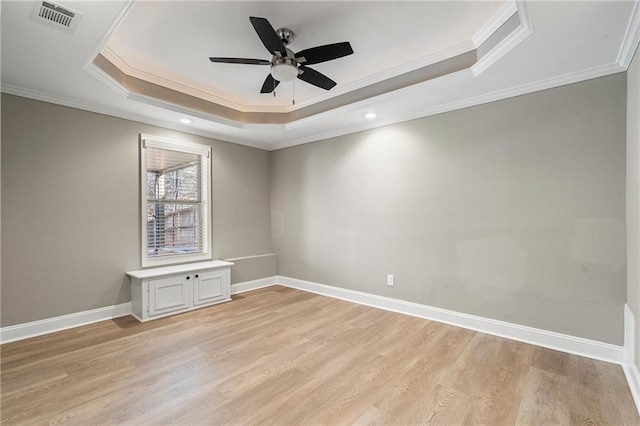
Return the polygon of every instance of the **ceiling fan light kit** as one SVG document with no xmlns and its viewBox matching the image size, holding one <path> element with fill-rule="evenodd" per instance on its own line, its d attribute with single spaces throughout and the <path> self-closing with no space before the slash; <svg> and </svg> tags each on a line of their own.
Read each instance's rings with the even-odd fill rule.
<svg viewBox="0 0 640 426">
<path fill-rule="evenodd" d="M 298 77 L 299 72 L 298 69 L 298 65 L 295 58 L 287 57 L 275 57 L 271 65 L 271 74 L 274 79 L 278 81 L 291 81 Z"/>
<path fill-rule="evenodd" d="M 270 71 L 262 85 L 261 93 L 273 93 L 281 81 L 292 81 L 297 78 L 322 89 L 329 90 L 335 86 L 336 82 L 307 65 L 321 63 L 353 54 L 353 50 L 349 42 L 343 42 L 314 47 L 295 53 L 286 47 L 295 37 L 294 32 L 286 28 L 274 29 L 266 18 L 256 17 L 250 17 L 250 21 L 260 39 L 266 48 L 272 55 L 271 61 L 260 59 L 217 57 L 209 57 L 210 61 L 216 63 L 223 63 L 257 65 L 270 65 Z"/>
</svg>

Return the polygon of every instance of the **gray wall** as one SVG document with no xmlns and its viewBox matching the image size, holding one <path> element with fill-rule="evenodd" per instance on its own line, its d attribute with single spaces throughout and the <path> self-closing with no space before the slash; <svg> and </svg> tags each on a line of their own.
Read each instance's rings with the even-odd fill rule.
<svg viewBox="0 0 640 426">
<path fill-rule="evenodd" d="M 139 268 L 138 132 L 210 144 L 214 151 L 214 258 L 242 258 L 233 269 L 233 283 L 280 274 L 613 343 L 622 344 L 622 310 L 626 298 L 625 229 L 625 74 L 620 74 L 440 115 L 271 153 L 157 127 L 3 94 L 2 111 L 2 327 L 129 301 L 129 285 L 123 271 Z M 629 88 L 628 150 L 638 153 L 638 57 L 628 72 Z M 629 304 L 640 319 L 637 249 L 630 223 L 629 261 Z M 640 172 L 631 154 L 627 179 L 630 201 Z M 396 274 L 396 287 L 386 287 L 386 273 Z M 250 257 L 276 251 L 277 256 Z"/>
<path fill-rule="evenodd" d="M 146 133 L 211 145 L 213 149 L 213 258 L 230 258 L 271 252 L 269 194 L 270 154 L 266 151 L 213 140 L 153 126 L 8 95 L 2 94 L 2 276 L 2 327 L 130 301 L 128 280 L 124 271 L 140 268 L 139 187 L 138 133 Z M 273 256 L 270 262 L 260 257 L 256 264 L 248 261 L 231 271 L 234 283 L 236 276 L 262 277 L 276 275 L 276 263 Z"/>
<path fill-rule="evenodd" d="M 627 231 L 627 304 L 634 314 L 635 318 L 635 363 L 640 369 L 640 54 L 637 49 L 631 65 L 627 72 L 627 168 L 626 189 L 627 215 L 626 219 Z"/>
<path fill-rule="evenodd" d="M 625 236 L 625 74 L 619 74 L 330 140 L 284 149 L 273 153 L 271 197 L 272 233 L 281 275 L 362 291 L 611 343 L 622 345 L 626 271 Z M 386 287 L 386 273 L 395 273 L 396 287 Z"/>
</svg>

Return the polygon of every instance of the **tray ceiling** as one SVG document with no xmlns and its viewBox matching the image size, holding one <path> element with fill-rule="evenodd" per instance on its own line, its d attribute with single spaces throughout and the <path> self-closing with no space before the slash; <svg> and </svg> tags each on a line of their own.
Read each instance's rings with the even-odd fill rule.
<svg viewBox="0 0 640 426">
<path fill-rule="evenodd" d="M 103 50 L 106 57 L 122 67 L 124 72 L 135 77 L 200 96 L 236 110 L 284 112 L 310 105 L 345 92 L 415 69 L 433 61 L 434 56 L 446 50 L 472 50 L 472 37 L 492 20 L 506 5 L 508 1 L 458 2 L 278 2 L 237 2 L 136 2 L 110 37 Z M 337 82 L 338 86 L 329 92 L 295 80 L 296 107 L 292 105 L 293 83 L 282 83 L 277 90 L 277 96 L 258 93 L 269 70 L 268 66 L 213 64 L 208 60 L 209 56 L 271 59 L 249 22 L 249 16 L 267 17 L 275 29 L 285 27 L 294 31 L 296 37 L 288 47 L 294 51 L 336 42 L 350 41 L 355 53 L 351 56 L 312 66 Z"/>
</svg>

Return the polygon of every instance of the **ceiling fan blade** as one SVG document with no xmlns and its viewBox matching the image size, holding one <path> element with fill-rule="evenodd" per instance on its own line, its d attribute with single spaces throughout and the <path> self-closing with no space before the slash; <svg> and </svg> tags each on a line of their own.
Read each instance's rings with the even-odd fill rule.
<svg viewBox="0 0 640 426">
<path fill-rule="evenodd" d="M 326 90 L 329 90 L 335 86 L 336 82 L 332 80 L 323 74 L 310 68 L 303 66 L 298 67 L 303 72 L 298 74 L 298 78 L 306 82 Z"/>
<path fill-rule="evenodd" d="M 280 38 L 275 31 L 272 26 L 266 18 L 256 17 L 250 17 L 250 21 L 259 37 L 268 51 L 275 55 L 277 51 L 283 57 L 287 57 L 287 52 L 285 47 Z"/>
<path fill-rule="evenodd" d="M 261 89 L 260 93 L 269 93 L 273 92 L 280 82 L 280 81 L 276 80 L 272 77 L 271 73 L 269 73 L 266 78 Z"/>
<path fill-rule="evenodd" d="M 306 49 L 296 53 L 295 56 L 300 64 L 309 65 L 324 62 L 350 55 L 354 53 L 352 48 L 349 42 L 340 42 Z"/>
<path fill-rule="evenodd" d="M 209 57 L 210 61 L 216 63 L 244 64 L 255 65 L 270 65 L 271 62 L 267 60 L 257 59 L 240 58 L 218 57 Z"/>
</svg>

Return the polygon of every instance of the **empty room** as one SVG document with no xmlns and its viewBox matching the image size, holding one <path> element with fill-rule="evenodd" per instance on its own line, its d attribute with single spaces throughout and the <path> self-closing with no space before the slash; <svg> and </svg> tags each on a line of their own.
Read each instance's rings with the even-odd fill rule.
<svg viewBox="0 0 640 426">
<path fill-rule="evenodd" d="M 640 2 L 636 1 L 144 1 L 1 1 L 0 423 L 8 425 L 70 424 L 183 425 L 468 425 L 640 425 Z"/>
</svg>

